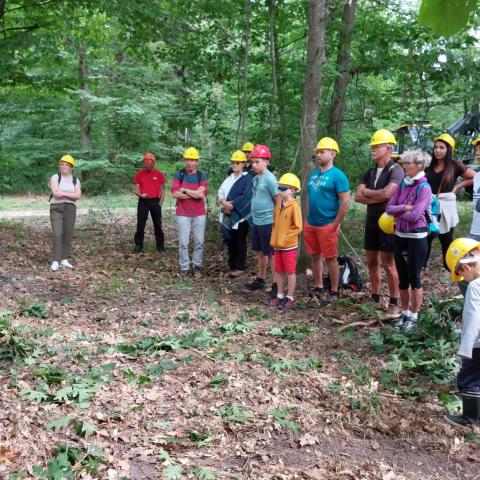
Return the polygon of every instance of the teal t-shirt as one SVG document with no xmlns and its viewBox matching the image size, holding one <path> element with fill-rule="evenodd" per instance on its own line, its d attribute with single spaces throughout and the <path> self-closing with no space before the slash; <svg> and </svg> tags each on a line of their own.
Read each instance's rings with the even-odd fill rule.
<svg viewBox="0 0 480 480">
<path fill-rule="evenodd" d="M 313 226 L 323 226 L 334 222 L 339 208 L 340 202 L 338 193 L 347 192 L 351 189 L 346 174 L 336 167 L 332 167 L 323 172 L 318 168 L 312 171 L 308 178 L 308 201 L 309 211 L 307 218 L 308 223 Z"/>
<path fill-rule="evenodd" d="M 273 222 L 273 213 L 275 205 L 273 197 L 278 194 L 277 178 L 269 171 L 267 169 L 263 174 L 259 175 L 258 174 L 253 178 L 252 187 L 253 195 L 251 205 L 251 211 L 253 223 L 258 226 L 272 224 Z"/>
</svg>

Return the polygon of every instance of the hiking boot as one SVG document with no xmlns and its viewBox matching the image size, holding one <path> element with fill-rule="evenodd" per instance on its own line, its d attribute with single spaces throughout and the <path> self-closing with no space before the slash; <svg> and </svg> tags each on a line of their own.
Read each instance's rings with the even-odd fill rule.
<svg viewBox="0 0 480 480">
<path fill-rule="evenodd" d="M 189 270 L 180 270 L 180 271 L 178 275 L 182 278 L 186 278 L 188 276 L 189 272 Z"/>
<path fill-rule="evenodd" d="M 406 332 L 410 332 L 416 327 L 417 321 L 416 319 L 408 318 L 403 324 L 401 328 Z"/>
<path fill-rule="evenodd" d="M 389 320 L 390 319 L 396 319 L 400 316 L 401 312 L 400 308 L 396 305 L 391 303 L 389 303 L 384 318 L 385 319 Z"/>
<path fill-rule="evenodd" d="M 51 265 L 51 271 L 54 272 L 59 270 L 59 262 L 57 261 L 53 261 Z"/>
<path fill-rule="evenodd" d="M 202 268 L 197 266 L 193 268 L 193 277 L 197 279 L 201 278 L 202 276 Z"/>
<path fill-rule="evenodd" d="M 163 246 L 159 246 L 161 247 L 157 247 L 157 252 L 162 253 L 166 252 L 165 251 L 165 247 Z"/>
<path fill-rule="evenodd" d="M 283 302 L 279 305 L 279 309 L 284 313 L 291 311 L 295 309 L 295 301 L 288 298 L 284 298 L 285 301 Z"/>
<path fill-rule="evenodd" d="M 320 296 L 326 293 L 327 290 L 323 287 L 315 287 L 313 290 L 314 297 L 315 296 Z"/>
<path fill-rule="evenodd" d="M 135 245 L 133 251 L 135 253 L 139 253 L 143 252 L 143 246 L 137 245 Z"/>
<path fill-rule="evenodd" d="M 266 283 L 264 279 L 257 277 L 254 280 L 244 285 L 249 290 L 253 291 L 258 290 L 264 290 L 266 287 Z"/>
<path fill-rule="evenodd" d="M 476 425 L 480 424 L 480 397 L 477 393 L 477 395 L 462 394 L 462 407 L 463 412 L 462 415 L 452 415 L 444 416 L 445 420 L 452 424 L 456 426 L 465 427 L 472 425 Z"/>
<path fill-rule="evenodd" d="M 74 268 L 72 264 L 70 264 L 70 263 L 67 259 L 63 259 L 60 263 L 61 266 L 67 268 L 72 269 Z"/>
<path fill-rule="evenodd" d="M 396 320 L 392 323 L 394 327 L 395 328 L 399 329 L 403 327 L 404 323 L 408 321 L 409 319 L 410 318 L 406 315 L 402 313 L 400 316 L 398 316 Z"/>
<path fill-rule="evenodd" d="M 241 270 L 231 270 L 229 273 L 229 277 L 232 278 L 236 278 L 242 275 L 243 273 L 243 271 Z"/>
</svg>

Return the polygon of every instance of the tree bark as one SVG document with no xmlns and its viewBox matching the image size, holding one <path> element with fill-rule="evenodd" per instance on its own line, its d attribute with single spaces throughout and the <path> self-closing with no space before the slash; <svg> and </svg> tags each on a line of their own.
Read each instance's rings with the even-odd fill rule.
<svg viewBox="0 0 480 480">
<path fill-rule="evenodd" d="M 308 14 L 307 55 L 301 121 L 301 138 L 300 145 L 302 172 L 302 208 L 305 214 L 306 202 L 306 180 L 311 169 L 312 159 L 314 147 L 317 141 L 317 124 L 319 112 L 319 101 L 321 96 L 323 72 L 323 65 L 326 61 L 325 52 L 326 21 L 328 13 L 327 0 L 309 0 Z"/>
<path fill-rule="evenodd" d="M 351 51 L 352 35 L 356 17 L 357 0 L 346 0 L 344 6 L 337 58 L 337 64 L 338 74 L 335 80 L 332 100 L 329 112 L 329 118 L 327 130 L 330 136 L 335 137 L 338 142 L 340 142 L 342 133 L 346 104 L 346 96 L 351 66 Z"/>
<path fill-rule="evenodd" d="M 79 62 L 79 70 L 80 88 L 82 92 L 80 110 L 80 145 L 83 150 L 91 150 L 92 145 L 91 136 L 92 121 L 90 117 L 90 108 L 88 94 L 89 96 L 88 79 L 88 71 L 86 59 L 86 47 L 81 44 L 78 50 Z"/>
<path fill-rule="evenodd" d="M 251 0 L 245 0 L 244 8 L 245 10 L 245 25 L 243 35 L 243 56 L 242 79 L 242 95 L 241 102 L 239 99 L 239 124 L 237 134 L 237 143 L 246 141 L 245 134 L 245 128 L 248 111 L 248 64 L 250 43 L 249 45 L 250 30 Z"/>
<path fill-rule="evenodd" d="M 276 59 L 275 52 L 276 48 L 275 43 L 275 23 L 276 7 L 275 0 L 267 0 L 268 13 L 269 19 L 269 48 L 271 65 L 272 81 L 272 86 L 271 101 L 269 111 L 269 128 L 268 145 L 272 146 L 273 134 L 276 112 L 277 88 L 277 82 Z"/>
<path fill-rule="evenodd" d="M 278 33 L 276 27 L 274 30 L 274 38 L 275 54 L 277 91 L 279 122 L 279 167 L 281 172 L 286 172 L 286 167 L 285 163 L 286 157 L 286 129 L 287 131 L 286 122 L 286 105 L 285 96 L 283 88 L 283 75 L 278 44 Z"/>
<path fill-rule="evenodd" d="M 2 18 L 5 12 L 5 8 L 6 0 L 0 0 L 0 19 Z"/>
</svg>

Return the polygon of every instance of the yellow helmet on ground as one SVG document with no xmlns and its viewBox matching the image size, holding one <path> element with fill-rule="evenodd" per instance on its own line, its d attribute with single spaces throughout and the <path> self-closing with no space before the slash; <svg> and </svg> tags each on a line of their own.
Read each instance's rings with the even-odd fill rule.
<svg viewBox="0 0 480 480">
<path fill-rule="evenodd" d="M 60 162 L 64 162 L 69 163 L 73 168 L 75 164 L 75 162 L 74 158 L 70 155 L 65 155 L 61 157 Z"/>
<path fill-rule="evenodd" d="M 372 146 L 384 144 L 389 144 L 396 145 L 397 143 L 395 137 L 392 132 L 386 129 L 380 129 L 375 132 L 371 138 L 369 145 L 370 146 Z"/>
<path fill-rule="evenodd" d="M 231 161 L 234 162 L 247 162 L 247 158 L 244 152 L 240 150 L 236 150 L 232 155 L 231 157 Z"/>
<path fill-rule="evenodd" d="M 389 234 L 394 234 L 395 232 L 395 217 L 384 212 L 380 217 L 378 221 L 378 225 L 379 227 L 384 233 Z"/>
<path fill-rule="evenodd" d="M 471 144 L 476 147 L 478 143 L 479 144 L 480 142 L 480 136 L 476 138 L 477 139 L 472 140 Z"/>
<path fill-rule="evenodd" d="M 480 247 L 480 242 L 469 238 L 456 238 L 450 245 L 447 251 L 446 256 L 446 261 L 447 265 L 451 272 L 452 276 L 452 282 L 457 282 L 463 280 L 462 276 L 457 274 L 456 271 L 459 262 L 472 250 Z M 466 261 L 465 263 L 470 263 Z"/>
<path fill-rule="evenodd" d="M 250 142 L 247 142 L 243 144 L 242 149 L 243 152 L 250 152 L 254 149 L 254 145 Z"/>
<path fill-rule="evenodd" d="M 316 147 L 316 150 L 325 149 L 333 150 L 338 154 L 340 153 L 338 143 L 333 139 L 329 137 L 322 137 L 324 138 L 320 139 Z"/>
<path fill-rule="evenodd" d="M 199 160 L 199 154 L 198 150 L 193 147 L 190 147 L 186 149 L 183 155 L 184 160 L 185 159 L 188 159 Z"/>
<path fill-rule="evenodd" d="M 435 138 L 434 141 L 438 141 L 439 140 L 444 142 L 448 144 L 452 149 L 453 151 L 455 148 L 455 141 L 453 137 L 449 134 L 447 133 L 443 133 Z"/>
<path fill-rule="evenodd" d="M 301 189 L 300 181 L 298 177 L 294 174 L 290 173 L 285 173 L 287 174 L 282 175 L 279 181 L 278 180 L 278 185 L 280 185 L 294 188 L 299 192 Z"/>
</svg>

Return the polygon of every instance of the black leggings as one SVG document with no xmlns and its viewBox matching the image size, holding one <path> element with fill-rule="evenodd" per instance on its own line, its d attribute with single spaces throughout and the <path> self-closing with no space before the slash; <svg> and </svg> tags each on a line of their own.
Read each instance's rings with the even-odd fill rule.
<svg viewBox="0 0 480 480">
<path fill-rule="evenodd" d="M 432 245 L 433 239 L 438 236 L 441 245 L 443 262 L 444 268 L 448 270 L 445 259 L 446 259 L 446 253 L 449 247 L 453 240 L 453 228 L 451 228 L 450 231 L 444 234 L 437 234 L 439 235 L 430 234 L 428 237 L 428 248 L 427 255 L 425 259 L 424 266 L 426 268 L 430 256 Z"/>
<path fill-rule="evenodd" d="M 249 225 L 247 221 L 239 223 L 238 229 L 230 231 L 230 239 L 226 242 L 228 250 L 228 265 L 231 270 L 246 270 L 247 244 L 247 238 L 249 229 Z"/>
<path fill-rule="evenodd" d="M 427 252 L 428 246 L 427 237 L 423 238 L 402 238 L 395 235 L 394 244 L 394 254 L 395 262 L 399 278 L 399 287 L 402 291 L 409 288 L 417 289 L 422 287 L 421 278 L 421 273 Z"/>
</svg>

